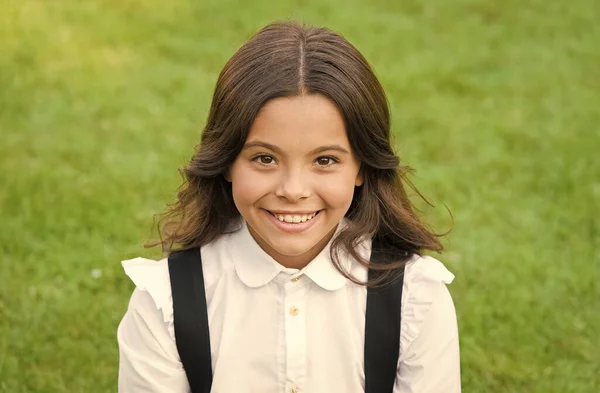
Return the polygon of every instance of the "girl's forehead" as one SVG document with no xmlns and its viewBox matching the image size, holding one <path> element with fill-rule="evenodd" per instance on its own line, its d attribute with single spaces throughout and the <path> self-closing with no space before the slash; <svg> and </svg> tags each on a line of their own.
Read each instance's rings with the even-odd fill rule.
<svg viewBox="0 0 600 393">
<path fill-rule="evenodd" d="M 306 95 L 302 96 L 277 98 L 267 103 L 261 110 L 252 125 L 246 142 L 261 141 L 278 144 L 303 146 L 314 144 L 338 144 L 349 145 L 344 122 L 341 114 L 333 102 L 321 95 Z"/>
<path fill-rule="evenodd" d="M 310 114 L 314 115 L 318 114 L 325 115 L 340 115 L 339 111 L 335 104 L 328 98 L 320 94 L 305 94 L 303 95 L 284 97 L 278 97 L 267 102 L 260 110 L 259 115 L 267 113 L 272 116 L 280 114 L 287 111 L 300 112 L 303 114 Z"/>
</svg>

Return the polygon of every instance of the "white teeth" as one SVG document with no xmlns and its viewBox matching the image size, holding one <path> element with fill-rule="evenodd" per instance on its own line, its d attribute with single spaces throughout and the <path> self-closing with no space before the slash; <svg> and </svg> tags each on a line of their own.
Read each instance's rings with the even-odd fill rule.
<svg viewBox="0 0 600 393">
<path fill-rule="evenodd" d="M 316 213 L 317 212 L 307 215 L 280 215 L 274 214 L 277 219 L 282 222 L 293 223 L 298 223 L 305 222 L 315 217 Z"/>
</svg>

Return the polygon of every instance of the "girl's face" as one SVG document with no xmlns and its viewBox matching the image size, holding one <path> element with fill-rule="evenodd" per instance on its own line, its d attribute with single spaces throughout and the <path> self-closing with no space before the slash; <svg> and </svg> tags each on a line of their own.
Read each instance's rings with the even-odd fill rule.
<svg viewBox="0 0 600 393">
<path fill-rule="evenodd" d="M 331 238 L 338 224 L 348 210 L 353 199 L 354 187 L 362 184 L 360 164 L 351 151 L 343 119 L 336 106 L 328 99 L 320 95 L 305 95 L 295 97 L 277 98 L 270 101 L 262 108 L 252 125 L 244 147 L 233 164 L 227 177 L 232 183 L 233 197 L 236 207 L 248 224 L 250 232 L 262 249 L 284 266 L 302 268 L 318 255 Z"/>
</svg>

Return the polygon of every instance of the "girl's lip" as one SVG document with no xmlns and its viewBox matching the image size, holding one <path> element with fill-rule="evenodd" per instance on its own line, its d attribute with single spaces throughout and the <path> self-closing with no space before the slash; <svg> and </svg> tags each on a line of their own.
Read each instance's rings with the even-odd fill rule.
<svg viewBox="0 0 600 393">
<path fill-rule="evenodd" d="M 279 221 L 269 210 L 261 209 L 270 221 L 279 229 L 285 232 L 292 233 L 299 233 L 307 230 L 315 224 L 315 221 L 319 219 L 321 210 L 316 211 L 317 215 L 310 220 L 304 222 L 296 223 L 288 223 L 284 221 Z M 300 215 L 298 212 L 296 215 Z"/>
<path fill-rule="evenodd" d="M 316 210 L 300 212 L 280 211 L 275 211 L 263 209 L 273 214 L 282 215 L 307 215 L 319 212 L 321 210 Z"/>
</svg>

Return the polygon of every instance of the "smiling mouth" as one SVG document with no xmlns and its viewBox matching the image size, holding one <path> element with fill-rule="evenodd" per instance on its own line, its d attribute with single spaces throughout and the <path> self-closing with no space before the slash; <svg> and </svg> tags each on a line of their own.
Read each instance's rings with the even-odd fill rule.
<svg viewBox="0 0 600 393">
<path fill-rule="evenodd" d="M 311 220 L 319 214 L 321 210 L 308 214 L 282 214 L 276 213 L 266 210 L 270 214 L 281 222 L 292 223 L 292 224 L 303 223 Z"/>
</svg>

